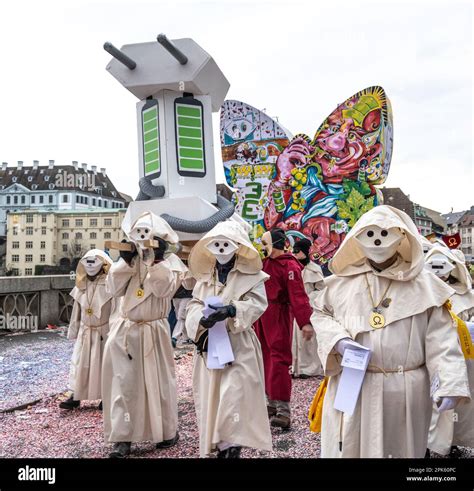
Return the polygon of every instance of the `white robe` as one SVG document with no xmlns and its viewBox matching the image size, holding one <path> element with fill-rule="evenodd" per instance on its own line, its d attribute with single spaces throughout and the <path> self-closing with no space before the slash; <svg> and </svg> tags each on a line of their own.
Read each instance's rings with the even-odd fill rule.
<svg viewBox="0 0 474 491">
<path fill-rule="evenodd" d="M 171 299 L 178 287 L 182 278 L 182 272 L 175 267 L 172 258 L 148 267 L 148 274 L 144 262 L 135 258 L 131 267 L 122 259 L 113 264 L 109 272 L 107 284 L 108 288 L 113 295 L 121 298 L 121 313 L 114 319 L 104 353 L 102 384 L 103 400 L 104 428 L 105 436 L 109 442 L 129 442 L 148 441 L 159 442 L 173 438 L 177 431 L 177 402 L 174 357 L 167 317 L 170 311 Z M 140 269 L 143 282 L 144 296 L 140 298 L 135 295 L 140 286 L 138 268 Z"/>
<path fill-rule="evenodd" d="M 292 342 L 292 355 L 293 359 L 292 363 L 294 375 L 298 376 L 302 374 L 310 376 L 320 375 L 323 373 L 322 366 L 317 353 L 317 340 L 315 335 L 309 340 L 304 339 L 301 331 L 295 321 L 294 326 Z M 302 276 L 305 290 L 311 300 L 313 292 L 324 289 L 324 277 L 321 268 L 312 261 L 303 269 Z"/>
<path fill-rule="evenodd" d="M 273 447 L 266 405 L 264 386 L 264 372 L 261 347 L 252 325 L 266 309 L 267 303 L 264 282 L 268 276 L 262 272 L 254 274 L 245 274 L 234 268 L 228 275 L 226 286 L 219 283 L 214 287 L 211 280 L 198 282 L 193 292 L 193 298 L 187 307 L 186 329 L 191 339 L 197 340 L 204 329 L 199 323 L 206 298 L 216 295 L 220 297 L 225 305 L 230 303 L 236 307 L 236 317 L 227 319 L 227 328 L 235 359 L 231 366 L 220 369 L 207 369 L 207 355 L 194 354 L 193 388 L 200 438 L 200 455 L 204 457 L 212 452 L 219 442 L 226 442 L 241 446 L 269 450 Z"/>
<path fill-rule="evenodd" d="M 396 279 L 399 271 L 410 271 L 410 266 L 399 257 L 396 263 L 381 273 L 376 272 L 366 263 L 358 263 L 359 274 L 352 273 L 348 276 L 332 276 L 325 279 L 326 288 L 314 297 L 312 322 L 317 328 L 318 350 L 325 372 L 330 378 L 323 406 L 321 445 L 321 457 L 423 457 L 426 450 L 431 413 L 430 382 L 437 373 L 440 383 L 434 395 L 470 397 L 465 363 L 449 313 L 442 305 L 453 293 L 452 289 L 431 274 L 423 270 L 412 279 L 401 281 L 394 280 L 387 296 L 392 299 L 389 307 L 383 310 L 386 320 L 386 327 L 373 330 L 367 322 L 372 308 L 364 277 L 367 270 L 373 298 L 380 299 L 390 281 L 384 275 Z M 348 416 L 334 409 L 334 401 L 341 371 L 341 357 L 334 349 L 337 342 L 346 336 L 371 349 L 372 356 L 353 415 Z M 342 452 L 338 446 L 342 440 Z"/>
<path fill-rule="evenodd" d="M 111 294 L 106 292 L 106 278 L 104 274 L 92 282 L 85 278 L 84 283 L 88 287 L 81 288 L 75 287 L 69 294 L 74 298 L 74 302 L 68 332 L 68 339 L 76 339 L 72 356 L 70 375 L 70 387 L 73 392 L 74 400 L 94 400 L 101 399 L 101 377 L 103 350 L 109 331 L 109 319 L 112 308 L 113 300 Z M 92 308 L 92 316 L 88 312 L 88 308 Z"/>
</svg>

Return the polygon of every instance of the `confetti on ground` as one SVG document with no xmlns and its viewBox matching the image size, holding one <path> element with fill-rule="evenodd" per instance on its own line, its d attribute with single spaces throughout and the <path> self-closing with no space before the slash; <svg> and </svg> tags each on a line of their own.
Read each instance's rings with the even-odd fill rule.
<svg viewBox="0 0 474 491">
<path fill-rule="evenodd" d="M 0 457 L 105 458 L 111 450 L 111 445 L 104 443 L 102 424 L 102 412 L 97 408 L 99 401 L 83 401 L 80 409 L 65 411 L 58 408 L 59 402 L 67 398 L 67 393 L 51 395 L 51 391 L 61 392 L 66 389 L 72 343 L 54 334 L 49 334 L 44 345 L 39 345 L 41 351 L 40 359 L 57 360 L 56 370 L 43 366 L 41 376 L 21 382 L 23 390 L 37 398 L 39 393 L 33 386 L 40 385 L 45 395 L 40 402 L 18 411 L 0 414 Z M 307 417 L 308 408 L 320 381 L 318 378 L 294 379 L 292 397 L 292 427 L 288 432 L 272 427 L 273 451 L 269 452 L 252 449 L 244 449 L 241 457 L 252 458 L 272 457 L 295 458 L 317 458 L 320 453 L 320 435 L 309 432 Z M 176 351 L 176 368 L 178 399 L 179 431 L 180 438 L 178 444 L 169 449 L 157 450 L 152 442 L 144 442 L 131 445 L 133 458 L 199 458 L 199 440 L 191 384 L 193 357 L 190 346 L 184 346 Z M 28 352 L 39 346 L 26 338 L 23 348 L 12 343 L 11 347 L 14 352 L 22 352 L 22 360 L 39 361 Z M 474 457 L 473 449 L 462 449 L 464 457 Z M 51 376 L 55 372 L 55 382 L 42 380 Z M 2 356 L 10 358 L 10 347 L 7 354 L 4 349 Z M 15 403 L 20 399 L 16 396 L 9 399 Z M 15 385 L 19 379 L 8 378 Z"/>
</svg>

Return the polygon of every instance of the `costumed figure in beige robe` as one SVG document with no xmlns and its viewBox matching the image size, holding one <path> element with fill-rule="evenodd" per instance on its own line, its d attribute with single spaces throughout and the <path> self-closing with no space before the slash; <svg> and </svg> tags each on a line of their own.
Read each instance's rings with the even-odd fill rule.
<svg viewBox="0 0 474 491">
<path fill-rule="evenodd" d="M 440 412 L 451 409 L 470 399 L 466 365 L 449 312 L 443 305 L 454 292 L 452 288 L 424 269 L 424 258 L 418 231 L 407 213 L 381 204 L 363 215 L 348 234 L 331 261 L 330 268 L 334 275 L 325 279 L 326 288 L 314 297 L 312 322 L 316 327 L 319 356 L 329 381 L 323 405 L 321 441 L 321 457 L 384 457 L 421 458 L 425 455 L 433 401 L 438 402 Z M 360 349 L 360 345 L 371 350 L 371 357 L 353 413 L 336 410 L 334 404 L 342 369 L 341 363 L 345 348 Z"/>
<path fill-rule="evenodd" d="M 157 449 L 173 446 L 178 441 L 177 426 L 177 402 L 174 357 L 167 317 L 169 313 L 172 298 L 186 272 L 186 267 L 175 254 L 164 255 L 179 241 L 177 235 L 163 219 L 151 213 L 144 213 L 129 228 L 125 224 L 121 225 L 132 244 L 132 251 L 120 251 L 121 258 L 110 269 L 107 281 L 108 290 L 116 297 L 121 297 L 120 311 L 111 327 L 109 338 L 105 346 L 102 381 L 104 413 L 104 430 L 107 441 L 116 443 L 110 457 L 120 458 L 130 454 L 131 442 L 148 441 L 157 442 Z"/>
<path fill-rule="evenodd" d="M 101 399 L 101 375 L 103 351 L 109 330 L 109 319 L 113 302 L 112 295 L 106 291 L 106 275 L 113 261 L 103 250 L 91 249 L 79 261 L 76 271 L 76 285 L 70 293 L 74 300 L 68 332 L 68 339 L 75 339 L 70 372 L 70 386 L 72 393 L 70 398 L 58 404 L 60 408 L 70 410 L 80 406 L 80 400 L 96 400 Z M 102 409 L 102 402 L 98 407 Z"/>
<path fill-rule="evenodd" d="M 238 458 L 242 446 L 271 451 L 272 442 L 264 390 L 264 372 L 261 347 L 252 325 L 266 309 L 267 305 L 264 282 L 269 276 L 261 271 L 262 264 L 258 251 L 254 248 L 242 226 L 235 222 L 226 221 L 220 223 L 203 237 L 194 247 L 189 258 L 189 267 L 197 282 L 193 292 L 193 298 L 187 307 L 186 329 L 190 337 L 196 344 L 193 373 L 193 388 L 200 438 L 200 456 L 205 457 L 217 448 L 219 458 Z M 228 335 L 234 360 L 217 368 L 208 368 L 208 342 L 212 329 L 220 329 Z M 202 314 L 208 304 L 207 315 Z"/>
<path fill-rule="evenodd" d="M 292 346 L 292 350 L 293 360 L 292 364 L 293 370 L 293 376 L 299 378 L 307 378 L 323 374 L 322 366 L 317 353 L 317 340 L 315 335 L 310 339 L 304 339 L 301 331 L 295 322 L 293 333 Z M 298 260 L 304 267 L 302 275 L 305 290 L 311 300 L 313 292 L 324 289 L 324 276 L 321 267 L 310 259 L 309 254 L 311 243 L 308 239 L 302 239 L 295 242 L 293 248 L 293 253 Z"/>
<path fill-rule="evenodd" d="M 474 293 L 472 289 L 472 281 L 465 265 L 465 259 L 462 251 L 450 249 L 437 244 L 428 253 L 425 259 L 427 269 L 449 284 L 456 291 L 450 299 L 452 312 L 463 321 L 474 321 Z M 440 413 L 436 404 L 433 405 L 433 411 L 427 448 L 441 455 L 449 455 L 453 457 L 460 457 L 458 446 L 474 447 L 474 400 L 467 404 L 459 405 L 457 408 Z M 471 395 L 471 399 L 474 393 L 474 360 L 466 359 Z"/>
<path fill-rule="evenodd" d="M 172 339 L 175 347 L 180 341 L 187 342 L 189 338 L 186 331 L 185 325 L 187 305 L 188 305 L 192 298 L 192 291 L 196 283 L 195 279 L 194 279 L 191 274 L 188 270 L 180 287 L 176 292 L 173 298 L 173 305 L 175 310 L 176 320 L 177 321 L 172 334 Z"/>
</svg>

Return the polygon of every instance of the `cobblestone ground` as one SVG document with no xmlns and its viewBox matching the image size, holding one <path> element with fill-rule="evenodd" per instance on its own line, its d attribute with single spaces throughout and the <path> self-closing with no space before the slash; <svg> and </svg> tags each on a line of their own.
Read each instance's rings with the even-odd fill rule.
<svg viewBox="0 0 474 491">
<path fill-rule="evenodd" d="M 102 428 L 102 413 L 97 409 L 98 401 L 83 401 L 80 408 L 70 412 L 58 409 L 59 402 L 67 397 L 69 363 L 73 344 L 56 332 L 40 333 L 18 336 L 0 336 L 0 408 L 7 411 L 0 414 L 0 457 L 106 458 L 111 447 L 104 443 Z M 292 429 L 288 431 L 272 428 L 273 452 L 244 449 L 241 456 L 252 458 L 264 457 L 317 458 L 320 452 L 319 434 L 309 432 L 307 417 L 308 408 L 319 383 L 319 378 L 294 380 L 292 398 Z M 178 458 L 199 456 L 199 443 L 191 384 L 192 360 L 193 355 L 189 347 L 176 350 L 176 369 L 178 392 L 179 426 L 180 441 L 174 448 L 158 451 L 150 441 L 133 445 L 133 456 L 139 458 L 152 458 L 169 457 Z M 474 457 L 472 449 L 462 449 L 465 457 Z M 8 410 L 39 399 L 36 403 L 12 411 Z"/>
</svg>

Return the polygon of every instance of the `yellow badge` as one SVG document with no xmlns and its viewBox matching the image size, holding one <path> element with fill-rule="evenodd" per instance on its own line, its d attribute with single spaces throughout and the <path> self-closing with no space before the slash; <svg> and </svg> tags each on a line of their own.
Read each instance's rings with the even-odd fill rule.
<svg viewBox="0 0 474 491">
<path fill-rule="evenodd" d="M 375 329 L 383 328 L 385 325 L 385 320 L 384 315 L 376 311 L 372 311 L 369 318 L 369 323 L 372 328 Z"/>
<path fill-rule="evenodd" d="M 136 290 L 136 295 L 139 299 L 140 298 L 144 296 L 144 290 L 141 288 L 140 288 Z"/>
<path fill-rule="evenodd" d="M 87 315 L 91 316 L 93 313 L 92 307 L 91 309 L 90 307 L 86 309 L 86 311 Z"/>
</svg>

